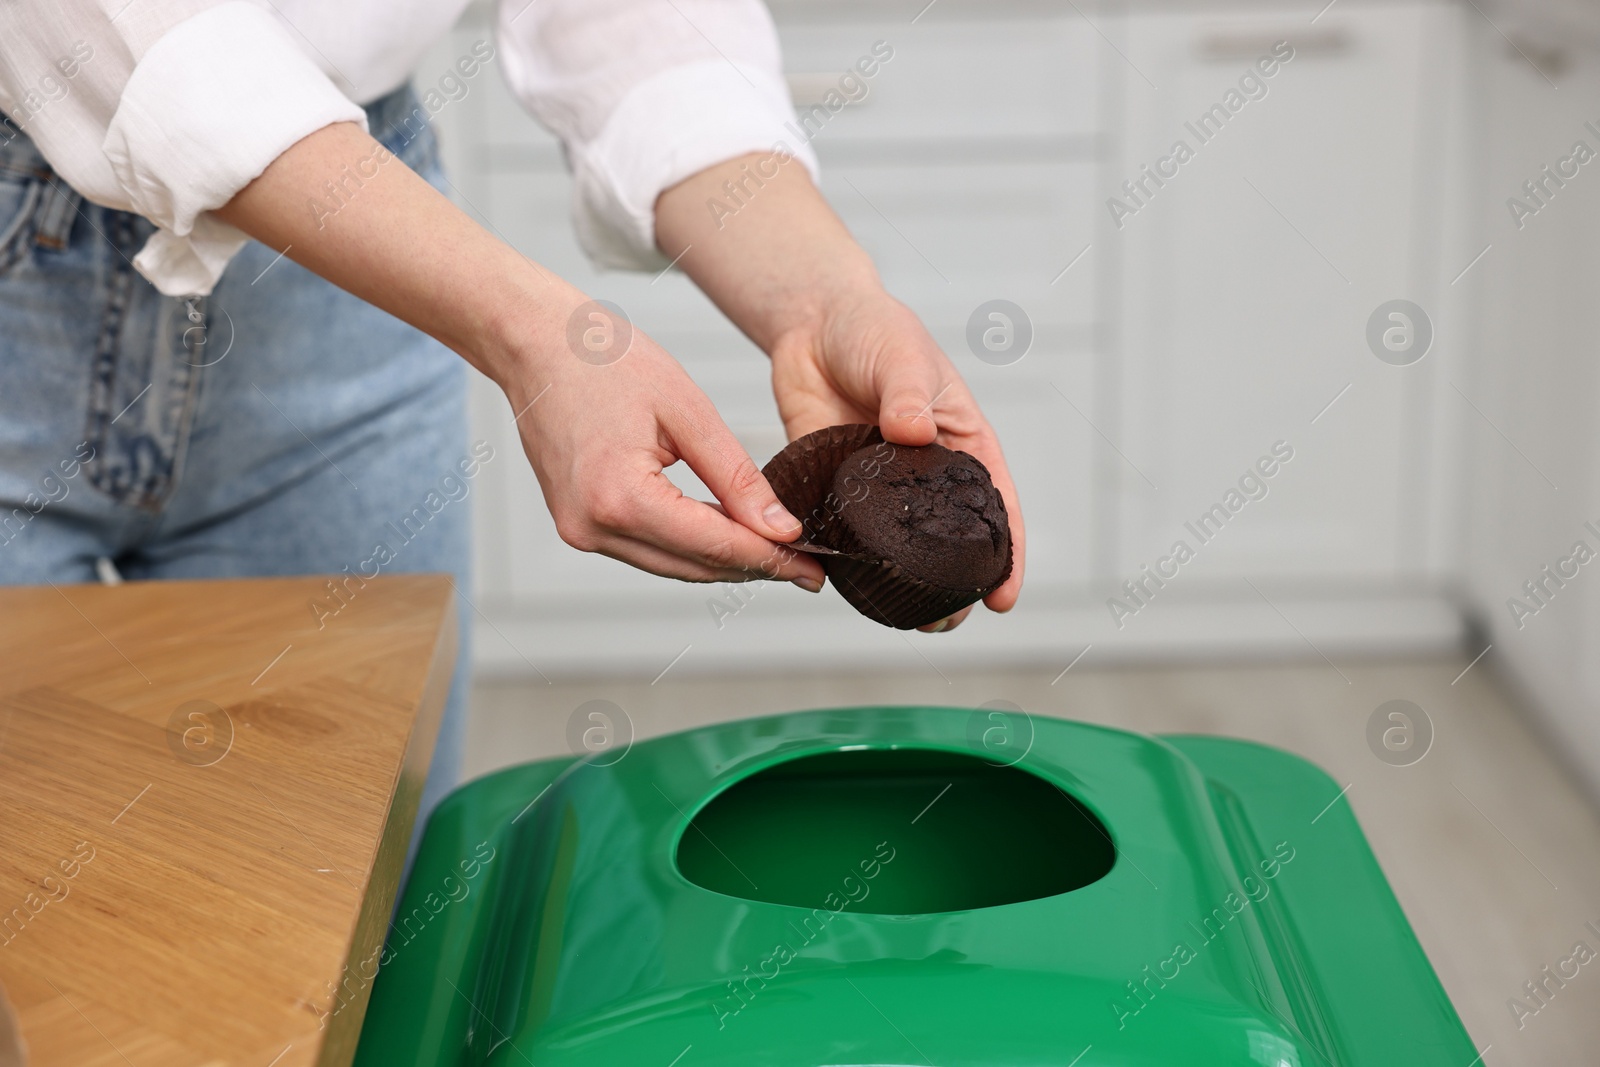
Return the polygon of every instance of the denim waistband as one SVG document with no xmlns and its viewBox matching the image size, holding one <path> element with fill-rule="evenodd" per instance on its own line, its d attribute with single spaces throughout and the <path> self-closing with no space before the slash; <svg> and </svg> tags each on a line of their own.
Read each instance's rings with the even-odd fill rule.
<svg viewBox="0 0 1600 1067">
<path fill-rule="evenodd" d="M 427 113 L 421 106 L 408 81 L 397 89 L 364 106 L 371 134 L 384 142 L 391 151 L 398 151 L 396 141 L 401 145 L 410 144 L 427 125 Z M 0 171 L 27 177 L 48 178 L 56 173 L 31 139 L 14 125 L 8 117 L 0 114 Z"/>
</svg>

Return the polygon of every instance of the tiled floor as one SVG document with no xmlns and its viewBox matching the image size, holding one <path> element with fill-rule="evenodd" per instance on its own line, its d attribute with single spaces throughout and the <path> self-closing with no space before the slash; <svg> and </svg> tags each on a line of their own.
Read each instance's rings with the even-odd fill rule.
<svg viewBox="0 0 1600 1067">
<path fill-rule="evenodd" d="M 1306 755 L 1350 787 L 1348 796 L 1415 929 L 1479 1048 L 1492 1044 L 1482 1061 L 1493 1067 L 1573 1067 L 1600 1062 L 1600 958 L 1586 966 L 1520 1027 L 1507 1004 L 1546 966 L 1556 968 L 1580 940 L 1600 952 L 1600 941 L 1584 924 L 1600 925 L 1600 820 L 1482 663 L 1452 684 L 1466 661 L 1345 664 L 1342 675 L 1326 663 L 1091 670 L 1080 665 L 1052 684 L 1058 667 L 1033 672 L 903 675 L 784 674 L 710 677 L 677 676 L 653 686 L 644 681 L 593 679 L 554 684 L 484 685 L 477 688 L 467 758 L 469 776 L 514 763 L 567 752 L 566 719 L 584 700 L 606 698 L 628 711 L 640 739 L 715 721 L 815 707 L 881 703 L 937 703 L 976 707 L 999 698 L 1030 711 L 1151 732 L 1205 732 L 1252 738 Z M 1433 723 L 1434 741 L 1426 756 L 1412 766 L 1394 767 L 1378 759 L 1366 742 L 1368 719 L 1379 705 L 1394 698 L 1422 706 Z"/>
</svg>

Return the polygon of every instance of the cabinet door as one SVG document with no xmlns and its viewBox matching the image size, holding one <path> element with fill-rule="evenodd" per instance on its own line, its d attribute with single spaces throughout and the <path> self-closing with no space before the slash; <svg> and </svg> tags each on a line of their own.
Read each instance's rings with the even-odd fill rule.
<svg viewBox="0 0 1600 1067">
<path fill-rule="evenodd" d="M 1560 53 L 1559 93 L 1521 56 L 1492 39 L 1481 50 L 1485 175 L 1478 205 L 1491 252 L 1472 281 L 1482 308 L 1474 372 L 1460 383 L 1478 402 L 1464 456 L 1470 471 L 1467 584 L 1500 663 L 1532 697 L 1566 755 L 1582 771 L 1591 790 L 1600 791 L 1600 612 L 1600 562 L 1576 563 L 1578 542 L 1600 551 L 1600 448 L 1595 447 L 1600 414 L 1600 370 L 1593 353 L 1596 324 L 1595 280 L 1600 271 L 1600 178 L 1592 161 L 1559 188 L 1547 183 L 1545 205 L 1518 225 L 1509 208 L 1511 197 L 1532 205 L 1522 186 L 1571 153 L 1574 142 L 1600 143 L 1586 124 L 1594 119 L 1592 102 L 1600 91 L 1600 60 L 1583 48 Z"/>
<path fill-rule="evenodd" d="M 1226 582 L 1250 597 L 1239 577 L 1287 579 L 1301 584 L 1388 583 L 1424 569 L 1410 549 L 1423 516 L 1418 479 L 1429 445 L 1416 431 L 1442 385 L 1439 374 L 1458 355 L 1440 342 L 1438 243 L 1429 239 L 1445 182 L 1430 75 L 1438 76 L 1440 5 L 1387 5 L 1381 8 L 1333 8 L 1311 25 L 1299 14 L 1255 12 L 1241 15 L 1139 14 L 1128 20 L 1128 64 L 1119 72 L 1125 119 L 1117 156 L 1100 189 L 1101 232 L 1120 268 L 1119 342 L 1108 369 L 1116 408 L 1107 428 L 1127 456 L 1105 460 L 1115 524 L 1106 558 L 1119 582 L 1183 539 L 1197 550 L 1189 586 Z M 1366 343 L 1367 319 L 1380 304 L 1400 297 L 1434 307 L 1435 348 L 1422 362 L 1401 368 L 1380 361 Z M 1294 453 L 1266 485 L 1268 495 L 1239 507 L 1216 538 L 1203 545 L 1185 526 L 1239 489 L 1240 478 L 1280 440 Z M 1160 187 L 1147 178 L 1139 200 L 1118 187 L 1172 154 L 1181 140 L 1192 153 Z M 1284 39 L 1295 53 L 1267 79 L 1251 68 Z M 1135 210 L 1113 221 L 1111 197 Z M 1221 115 L 1197 127 L 1215 104 Z"/>
</svg>

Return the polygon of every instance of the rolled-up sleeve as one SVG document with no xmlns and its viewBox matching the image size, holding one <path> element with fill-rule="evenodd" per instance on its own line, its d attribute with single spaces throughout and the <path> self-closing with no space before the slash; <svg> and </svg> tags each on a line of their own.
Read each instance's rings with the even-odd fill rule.
<svg viewBox="0 0 1600 1067">
<path fill-rule="evenodd" d="M 23 3 L 6 16 L 7 62 L 0 73 L 0 106 L 27 132 L 59 175 L 90 200 L 148 217 L 159 229 L 134 260 L 134 266 L 164 294 L 209 293 L 246 236 L 206 213 L 227 203 L 293 143 L 334 121 L 365 123 L 365 112 L 342 93 L 271 13 L 246 1 L 130 4 L 127 18 L 106 15 L 101 5 L 83 0 L 50 5 Z M 37 80 L 52 74 L 51 57 L 75 49 L 92 57 L 83 61 L 73 91 L 33 113 L 17 105 Z"/>
<path fill-rule="evenodd" d="M 655 247 L 654 207 L 661 191 L 699 171 L 740 155 L 778 150 L 800 160 L 816 176 L 817 161 L 805 138 L 797 134 L 772 17 L 758 0 L 500 0 L 498 30 L 503 69 L 513 91 L 529 111 L 562 139 L 574 176 L 574 222 L 582 248 L 600 265 L 642 269 L 659 268 L 666 262 Z"/>
<path fill-rule="evenodd" d="M 163 34 L 134 67 L 104 135 L 103 149 L 133 209 L 157 224 L 162 230 L 135 259 L 135 266 L 167 293 L 208 292 L 245 239 L 243 234 L 215 219 L 201 219 L 202 214 L 227 203 L 291 145 L 320 128 L 342 120 L 365 124 L 365 111 L 343 95 L 270 14 L 252 4 L 235 0 L 196 14 Z"/>
</svg>

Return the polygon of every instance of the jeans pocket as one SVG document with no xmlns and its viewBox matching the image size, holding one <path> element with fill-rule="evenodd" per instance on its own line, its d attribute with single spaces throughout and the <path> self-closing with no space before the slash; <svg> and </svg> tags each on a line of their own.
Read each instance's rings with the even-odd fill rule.
<svg viewBox="0 0 1600 1067">
<path fill-rule="evenodd" d="M 37 225 L 37 217 L 42 207 L 47 186 L 39 178 L 31 176 L 26 177 L 0 170 L 0 276 L 8 271 L 28 253 Z"/>
</svg>

